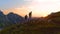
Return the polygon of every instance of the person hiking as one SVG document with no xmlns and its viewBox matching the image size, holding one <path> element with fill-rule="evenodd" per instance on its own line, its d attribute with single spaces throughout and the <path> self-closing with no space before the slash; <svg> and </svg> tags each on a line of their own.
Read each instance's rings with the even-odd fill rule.
<svg viewBox="0 0 60 34">
<path fill-rule="evenodd" d="M 29 18 L 33 17 L 32 16 L 32 10 L 29 14 Z"/>
</svg>

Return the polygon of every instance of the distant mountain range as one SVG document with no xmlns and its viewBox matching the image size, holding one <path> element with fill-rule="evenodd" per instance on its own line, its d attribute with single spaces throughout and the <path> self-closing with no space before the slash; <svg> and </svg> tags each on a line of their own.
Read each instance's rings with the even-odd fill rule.
<svg viewBox="0 0 60 34">
<path fill-rule="evenodd" d="M 4 15 L 2 11 L 0 9 L 0 28 L 2 28 L 6 26 L 12 25 L 13 24 L 20 23 L 24 21 L 24 18 L 22 16 L 15 14 L 12 12 L 8 13 L 10 14 Z"/>
</svg>

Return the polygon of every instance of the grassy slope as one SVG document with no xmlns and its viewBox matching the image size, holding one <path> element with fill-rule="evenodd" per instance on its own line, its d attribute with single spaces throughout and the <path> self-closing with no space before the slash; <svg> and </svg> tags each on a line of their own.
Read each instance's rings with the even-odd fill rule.
<svg viewBox="0 0 60 34">
<path fill-rule="evenodd" d="M 42 21 L 43 22 L 37 21 L 32 21 L 30 22 L 29 22 L 21 24 L 16 24 L 6 28 L 0 32 L 0 34 L 60 34 L 60 26 L 55 24 L 56 23 L 49 23 Z"/>
</svg>

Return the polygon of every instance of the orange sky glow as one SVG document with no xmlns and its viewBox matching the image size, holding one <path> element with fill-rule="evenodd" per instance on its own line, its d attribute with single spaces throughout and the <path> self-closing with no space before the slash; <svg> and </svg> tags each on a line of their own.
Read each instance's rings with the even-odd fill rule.
<svg viewBox="0 0 60 34">
<path fill-rule="evenodd" d="M 20 7 L 12 8 L 13 9 L 4 10 L 4 13 L 7 14 L 8 13 L 12 11 L 13 12 L 18 14 L 22 16 L 25 16 L 27 13 L 27 16 L 29 12 L 32 11 L 32 16 L 35 17 L 44 17 L 53 12 L 56 12 L 60 10 L 60 0 L 23 0 L 26 1 L 30 1 L 32 2 L 28 5 Z M 9 11 L 9 12 L 8 12 L 8 11 Z"/>
</svg>

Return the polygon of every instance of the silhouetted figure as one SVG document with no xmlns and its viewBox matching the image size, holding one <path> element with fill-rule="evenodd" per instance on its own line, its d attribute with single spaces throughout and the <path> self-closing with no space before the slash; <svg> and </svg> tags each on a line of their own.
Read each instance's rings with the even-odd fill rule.
<svg viewBox="0 0 60 34">
<path fill-rule="evenodd" d="M 25 17 L 26 21 L 28 17 L 26 14 Z"/>
<path fill-rule="evenodd" d="M 29 14 L 29 18 L 33 17 L 32 16 L 32 10 Z"/>
</svg>

